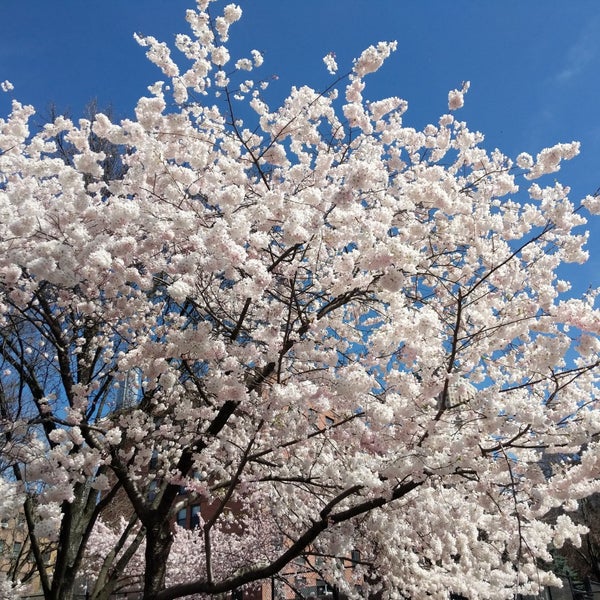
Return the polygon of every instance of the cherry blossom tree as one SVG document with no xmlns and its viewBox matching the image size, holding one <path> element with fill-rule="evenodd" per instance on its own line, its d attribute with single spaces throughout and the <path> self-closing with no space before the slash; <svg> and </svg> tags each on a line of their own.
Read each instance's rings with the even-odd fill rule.
<svg viewBox="0 0 600 600">
<path fill-rule="evenodd" d="M 597 488 L 599 419 L 597 410 L 600 318 L 593 289 L 581 298 L 571 296 L 564 265 L 586 261 L 586 214 L 600 211 L 596 196 L 572 203 L 568 188 L 548 177 L 579 152 L 577 142 L 565 143 L 513 159 L 484 147 L 484 137 L 456 118 L 469 84 L 449 93 L 449 112 L 420 131 L 405 124 L 406 103 L 395 97 L 370 102 L 364 94 L 366 77 L 379 69 L 397 46 L 386 42 L 367 48 L 324 93 L 306 86 L 294 88 L 278 108 L 270 108 L 260 79 L 251 79 L 263 60 L 256 50 L 236 60 L 227 49 L 229 27 L 241 17 L 240 7 L 201 0 L 186 15 L 192 33 L 176 36 L 176 59 L 167 45 L 149 36 L 136 38 L 164 75 L 137 104 L 134 118 L 115 123 L 102 113 L 76 123 L 62 116 L 31 134 L 32 108 L 13 100 L 11 113 L 0 122 L 0 349 L 3 388 L 12 390 L 16 412 L 2 421 L 3 459 L 23 500 L 33 555 L 47 600 L 70 600 L 98 521 L 118 505 L 125 517 L 139 520 L 141 535 L 123 537 L 123 552 L 144 548 L 142 571 L 145 600 L 165 600 L 193 594 L 217 595 L 271 576 L 308 552 L 327 558 L 327 577 L 355 599 L 377 591 L 384 597 L 445 598 L 450 591 L 473 598 L 508 598 L 557 581 L 545 566 L 550 548 L 577 542 L 584 530 L 565 513 L 552 522 L 544 518 L 556 506 L 570 510 Z M 173 520 L 181 506 L 193 501 L 211 507 L 201 526 L 202 569 L 170 581 L 167 567 L 176 550 Z M 270 543 L 226 569 L 227 535 L 251 548 L 259 530 L 269 531 Z M 91 139 L 123 151 L 119 177 L 106 177 L 105 154 Z M 53 540 L 57 559 L 49 572 L 40 553 L 41 540 Z M 540 463 L 541 455 L 577 456 L 577 460 L 554 460 L 550 474 Z M 356 549 L 361 557 L 350 578 L 342 561 Z M 74 149 L 69 162 L 60 157 L 57 135 Z M 325 56 L 326 69 L 336 74 L 335 56 Z M 134 567 L 121 563 L 111 577 Z"/>
<path fill-rule="evenodd" d="M 84 562 L 84 572 L 91 600 L 109 600 L 115 592 L 140 589 L 143 584 L 145 568 L 143 530 L 137 522 L 127 522 L 122 517 L 116 524 L 107 525 L 101 518 L 97 521 L 88 545 Z M 274 544 L 275 536 L 263 527 L 262 522 L 244 522 L 244 527 L 235 530 L 220 528 L 213 531 L 213 542 L 215 549 L 211 562 L 212 569 L 221 576 L 234 576 L 237 571 L 245 567 L 249 556 L 268 562 L 282 548 Z M 173 526 L 173 544 L 170 551 L 166 574 L 166 585 L 188 583 L 191 572 L 196 577 L 206 577 L 206 553 L 203 529 L 206 522 L 200 518 L 198 526 L 190 529 L 177 525 Z M 193 600 L 204 600 L 210 596 L 203 594 L 195 594 L 187 597 Z"/>
</svg>

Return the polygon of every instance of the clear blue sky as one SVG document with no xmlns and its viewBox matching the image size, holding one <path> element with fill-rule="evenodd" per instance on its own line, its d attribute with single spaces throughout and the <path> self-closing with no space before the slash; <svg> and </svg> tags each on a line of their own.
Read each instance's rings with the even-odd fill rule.
<svg viewBox="0 0 600 600">
<path fill-rule="evenodd" d="M 326 52 L 335 51 L 341 71 L 368 45 L 381 40 L 398 40 L 398 50 L 379 73 L 368 79 L 367 95 L 372 98 L 397 95 L 409 100 L 408 124 L 418 127 L 436 120 L 447 108 L 447 91 L 470 79 L 471 89 L 459 117 L 486 135 L 486 147 L 497 147 L 512 156 L 523 150 L 535 155 L 544 146 L 575 139 L 582 142 L 582 153 L 556 176 L 571 187 L 574 201 L 600 187 L 600 0 L 338 0 L 239 0 L 245 15 L 231 30 L 233 47 L 243 56 L 253 47 L 266 53 L 262 74 L 279 76 L 268 92 L 272 103 L 294 84 L 307 84 L 323 89 L 331 80 L 321 61 Z M 170 43 L 175 33 L 188 30 L 183 15 L 194 0 L 0 0 L 0 81 L 8 79 L 15 84 L 14 96 L 26 103 L 33 103 L 41 114 L 50 102 L 77 115 L 89 99 L 98 98 L 100 105 L 112 103 L 118 116 L 130 116 L 136 100 L 161 74 L 144 58 L 144 51 L 133 41 L 132 32 L 148 33 Z M 578 287 L 600 286 L 600 219 L 590 223 L 592 259 L 586 268 L 575 270 Z M 0 95 L 0 114 L 5 114 L 8 106 L 6 94 Z"/>
</svg>

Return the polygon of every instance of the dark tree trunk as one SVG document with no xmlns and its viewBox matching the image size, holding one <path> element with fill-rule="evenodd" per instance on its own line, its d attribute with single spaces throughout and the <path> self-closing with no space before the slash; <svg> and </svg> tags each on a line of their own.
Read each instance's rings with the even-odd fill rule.
<svg viewBox="0 0 600 600">
<path fill-rule="evenodd" d="M 74 600 L 75 584 L 75 573 L 73 569 L 67 569 L 61 578 L 55 578 L 53 581 L 48 600 Z"/>
<path fill-rule="evenodd" d="M 144 591 L 143 600 L 154 600 L 159 592 L 164 588 L 167 562 L 173 540 L 173 536 L 171 530 L 169 521 L 163 521 L 147 526 L 145 558 Z"/>
</svg>

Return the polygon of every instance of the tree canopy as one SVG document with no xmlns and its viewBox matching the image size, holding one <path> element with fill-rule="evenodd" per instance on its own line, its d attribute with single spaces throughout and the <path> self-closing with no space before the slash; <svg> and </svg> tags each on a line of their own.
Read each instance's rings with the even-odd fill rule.
<svg viewBox="0 0 600 600">
<path fill-rule="evenodd" d="M 393 42 L 368 47 L 340 77 L 332 54 L 323 59 L 334 80 L 328 90 L 294 87 L 278 108 L 271 108 L 257 73 L 263 60 L 258 50 L 234 60 L 227 49 L 229 27 L 241 17 L 240 7 L 202 0 L 186 16 L 191 32 L 177 36 L 175 59 L 167 45 L 151 37 L 137 37 L 164 76 L 138 101 L 134 118 L 116 122 L 101 112 L 76 122 L 60 116 L 33 134 L 29 125 L 34 109 L 13 101 L 11 114 L 0 121 L 0 334 L 3 485 L 10 489 L 0 503 L 19 501 L 23 506 L 32 552 L 47 600 L 69 600 L 93 547 L 99 576 L 95 595 L 138 562 L 145 600 L 165 600 L 193 594 L 216 595 L 279 573 L 298 556 L 324 555 L 326 575 L 353 598 L 379 592 L 385 597 L 446 598 L 450 591 L 473 598 L 508 598 L 556 581 L 546 564 L 553 549 L 585 532 L 565 514 L 550 520 L 545 517 L 556 507 L 571 509 L 597 488 L 599 417 L 597 412 L 600 314 L 595 306 L 596 290 L 572 298 L 564 265 L 586 261 L 586 213 L 600 211 L 600 200 L 593 195 L 573 204 L 568 189 L 549 176 L 579 152 L 575 141 L 514 158 L 485 148 L 483 136 L 456 118 L 469 84 L 449 92 L 449 112 L 419 132 L 403 123 L 407 104 L 397 97 L 367 101 L 364 83 L 396 48 Z M 173 522 L 182 505 L 195 502 L 210 507 L 193 538 L 195 570 L 173 578 L 166 570 L 176 545 Z M 105 530 L 116 502 L 131 525 Z M 361 551 L 351 581 L 339 560 Z M 41 546 L 48 539 L 55 545 L 52 567 L 47 569 Z M 67 161 L 58 142 L 69 146 Z"/>
</svg>

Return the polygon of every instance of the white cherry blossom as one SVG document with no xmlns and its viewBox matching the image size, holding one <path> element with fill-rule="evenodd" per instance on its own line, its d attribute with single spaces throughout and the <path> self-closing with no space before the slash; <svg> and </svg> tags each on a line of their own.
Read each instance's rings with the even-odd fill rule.
<svg viewBox="0 0 600 600">
<path fill-rule="evenodd" d="M 450 590 L 475 600 L 536 593 L 556 578 L 541 567 L 552 548 L 582 535 L 566 513 L 553 519 L 553 508 L 569 507 L 597 489 L 599 416 L 597 411 L 600 319 L 595 289 L 582 298 L 570 297 L 569 269 L 587 259 L 585 223 L 600 207 L 591 195 L 580 204 L 553 175 L 579 151 L 575 142 L 509 156 L 486 149 L 484 136 L 450 114 L 436 116 L 421 131 L 405 125 L 406 102 L 399 98 L 371 99 L 364 76 L 380 69 L 397 45 L 386 41 L 366 49 L 331 94 L 299 84 L 275 107 L 261 95 L 259 51 L 237 57 L 227 42 L 242 11 L 237 6 L 202 0 L 186 14 L 190 32 L 176 36 L 174 51 L 154 37 L 136 36 L 166 79 L 151 85 L 135 106 L 135 118 L 115 122 L 103 114 L 76 122 L 60 117 L 39 130 L 29 126 L 34 110 L 15 101 L 0 123 L 0 343 L 2 459 L 8 470 L 5 485 L 29 514 L 30 539 L 55 543 L 56 564 L 52 579 L 41 580 L 45 597 L 54 600 L 70 598 L 83 555 L 93 567 L 118 547 L 114 571 L 98 572 L 98 589 L 131 573 L 142 579 L 145 597 L 154 600 L 226 592 L 284 572 L 301 556 L 327 555 L 326 576 L 355 599 L 357 583 L 390 597 L 446 599 Z M 173 530 L 174 519 L 185 503 L 210 506 L 194 536 Z M 180 571 L 184 547 L 200 566 L 191 576 Z M 468 85 L 449 94 L 449 109 L 461 108 Z M 350 578 L 343 565 L 355 549 L 363 557 Z M 117 543 L 125 529 L 118 517 L 132 518 L 132 534 Z M 58 135 L 71 154 L 61 155 Z"/>
</svg>

